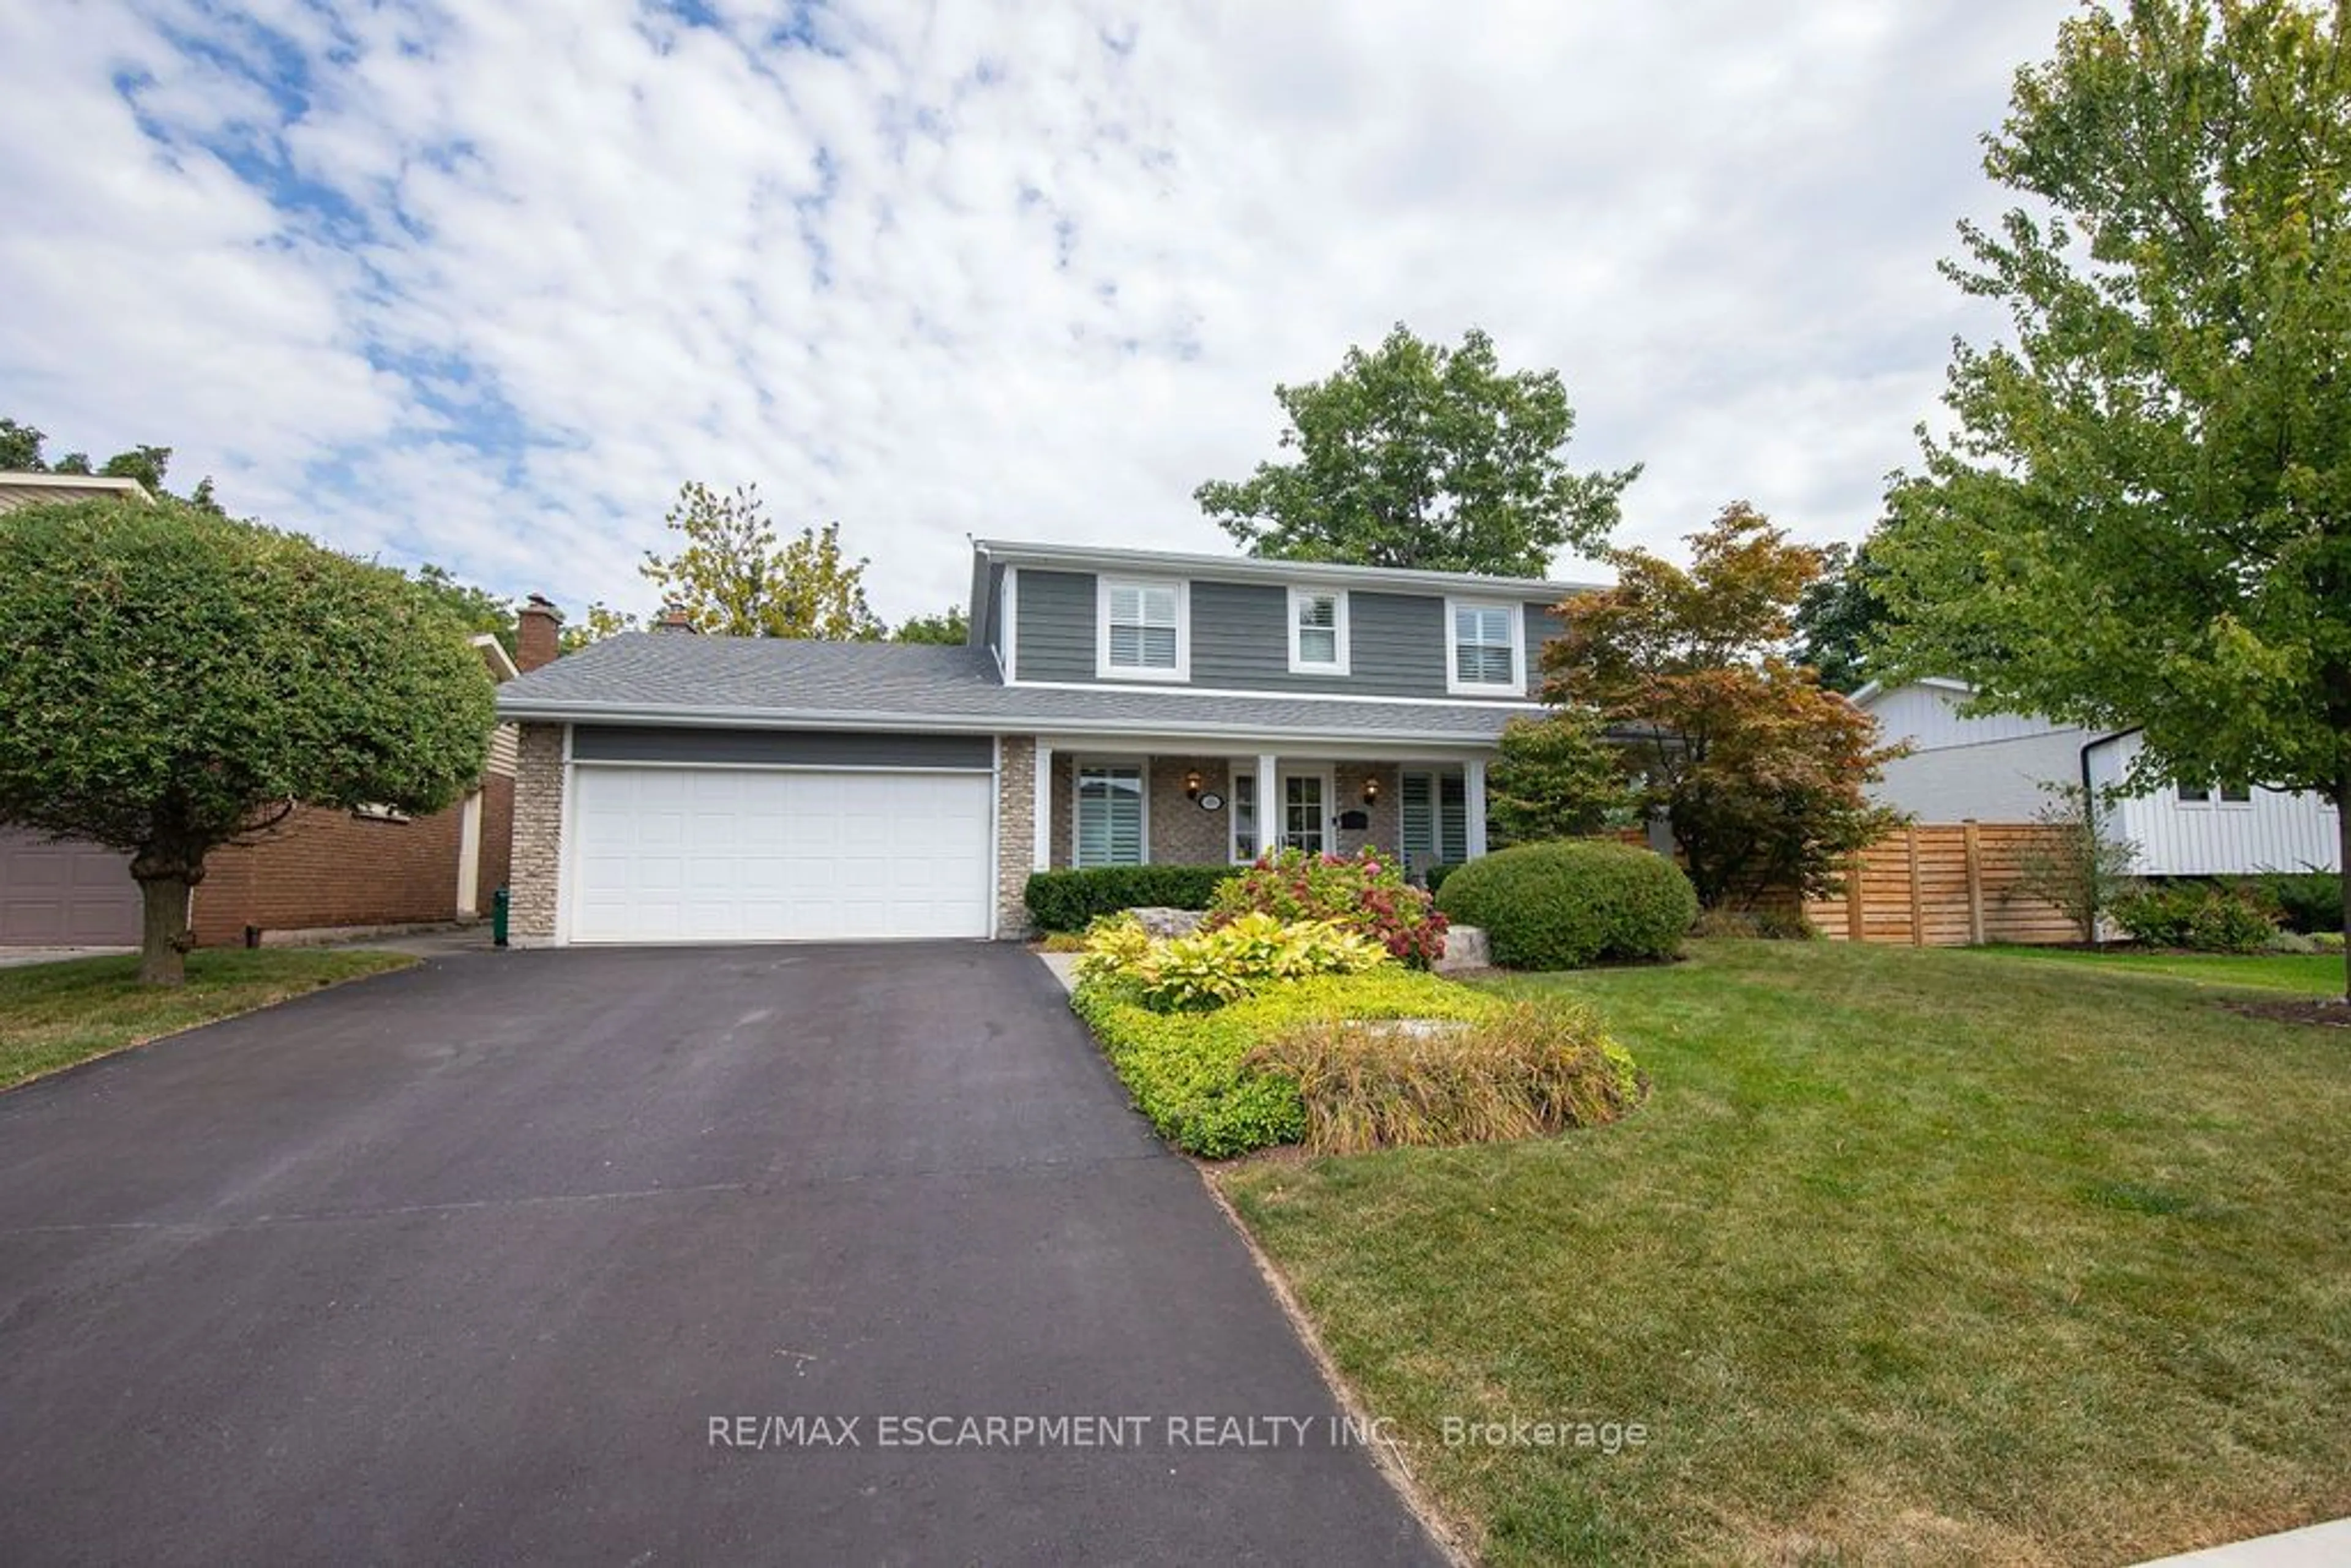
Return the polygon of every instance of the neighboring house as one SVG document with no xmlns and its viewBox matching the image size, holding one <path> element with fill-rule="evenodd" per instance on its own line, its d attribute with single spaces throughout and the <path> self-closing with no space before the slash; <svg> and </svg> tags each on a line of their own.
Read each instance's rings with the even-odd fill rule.
<svg viewBox="0 0 2351 1568">
<path fill-rule="evenodd" d="M 225 946 L 340 928 L 434 923 L 486 915 L 491 894 L 507 880 L 514 798 L 515 736 L 512 725 L 501 725 L 479 787 L 449 810 L 413 821 L 392 814 L 299 808 L 253 844 L 222 849 L 208 857 L 205 878 L 191 894 L 190 922 L 199 946 Z M 140 896 L 124 855 L 102 846 L 0 826 L 0 946 L 135 946 L 141 934 Z M 74 476 L 0 473 L 0 513 L 34 501 L 85 494 L 151 498 L 134 480 Z M 551 606 L 538 605 L 520 617 L 516 660 L 487 634 L 474 639 L 495 679 L 502 682 L 554 657 L 558 620 Z"/>
<path fill-rule="evenodd" d="M 969 643 L 964 647 L 702 637 L 680 630 L 626 634 L 592 644 L 501 689 L 500 715 L 521 724 L 512 923 L 517 940 L 538 944 L 1016 936 L 1027 928 L 1023 888 L 1032 871 L 1068 866 L 1242 862 L 1276 845 L 1345 854 L 1374 844 L 1416 866 L 1484 852 L 1484 772 L 1508 719 L 1531 711 L 1538 650 L 1558 629 L 1552 608 L 1583 588 L 1563 582 L 1134 550 L 979 541 L 974 545 Z"/>
<path fill-rule="evenodd" d="M 2142 747 L 2137 730 L 2095 731 L 2032 716 L 1961 713 L 1974 688 L 1958 681 L 1929 679 L 1890 688 L 1873 683 L 1853 695 L 1855 703 L 1878 719 L 1886 741 L 1909 741 L 1914 754 L 1888 764 L 1872 795 L 1927 823 L 2030 821 L 2052 799 L 2043 783 L 2088 785 L 2100 791 L 2124 781 Z M 2164 786 L 2149 793 L 2118 798 L 2105 809 L 2107 831 L 2139 846 L 2134 870 L 2143 875 L 2214 875 L 2271 871 L 2337 870 L 2340 854 L 2335 807 L 2320 796 L 2244 786 Z"/>
</svg>

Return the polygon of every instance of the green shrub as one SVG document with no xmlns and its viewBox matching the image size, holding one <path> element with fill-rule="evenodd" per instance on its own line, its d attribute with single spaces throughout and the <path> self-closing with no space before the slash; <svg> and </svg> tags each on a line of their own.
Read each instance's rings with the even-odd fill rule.
<svg viewBox="0 0 2351 1568">
<path fill-rule="evenodd" d="M 2116 899 L 2112 911 L 2115 920 L 2136 940 L 2154 946 L 2217 953 L 2247 954 L 2262 951 L 2276 928 L 2273 917 L 2243 892 L 2205 883 L 2181 883 L 2145 887 Z"/>
<path fill-rule="evenodd" d="M 1207 926 L 1185 936 L 1152 940 L 1131 917 L 1096 923 L 1079 969 L 1081 978 L 1128 979 L 1144 1005 L 1156 1011 L 1204 1010 L 1220 1007 L 1284 981 L 1332 973 L 1357 973 L 1388 962 L 1386 952 L 1365 936 L 1328 921 L 1283 921 L 1270 915 L 1249 914 L 1220 926 Z"/>
<path fill-rule="evenodd" d="M 1721 908 L 1701 911 L 1688 934 L 1698 937 L 1719 938 L 1805 941 L 1818 939 L 1822 934 L 1799 909 L 1782 906 L 1739 910 Z"/>
<path fill-rule="evenodd" d="M 1690 882 L 1674 863 L 1653 852 L 1619 841 L 1592 839 L 1517 846 L 1472 861 L 1445 880 L 1437 904 L 1452 920 L 1485 929 L 1495 964 L 1504 967 L 1561 970 L 1609 959 L 1665 958 L 1677 954 L 1698 913 Z"/>
<path fill-rule="evenodd" d="M 1189 1154 L 1220 1159 L 1301 1139 L 1307 1115 L 1294 1078 L 1270 1064 L 1248 1060 L 1267 1040 L 1316 1021 L 1341 1018 L 1487 1019 L 1505 1009 L 1498 998 L 1436 977 L 1386 963 L 1359 975 L 1324 977 L 1286 983 L 1209 1012 L 1156 1012 L 1145 1006 L 1132 977 L 1099 977 L 1081 981 L 1071 1004 L 1092 1030 L 1136 1105 L 1163 1136 Z"/>
<path fill-rule="evenodd" d="M 1210 905 L 1210 925 L 1223 924 L 1254 912 L 1286 921 L 1328 921 L 1359 931 L 1382 946 L 1390 956 L 1416 967 L 1425 967 L 1443 954 L 1446 924 L 1428 894 L 1407 883 L 1396 858 L 1369 846 L 1351 859 L 1287 849 L 1266 854 L 1217 888 Z"/>
<path fill-rule="evenodd" d="M 1218 883 L 1234 874 L 1230 866 L 1140 865 L 1050 871 L 1032 873 L 1026 884 L 1024 897 L 1030 918 L 1041 932 L 1082 932 L 1094 919 L 1132 907 L 1165 907 L 1206 911 Z"/>
<path fill-rule="evenodd" d="M 1280 1034 L 1245 1060 L 1281 1071 L 1296 1082 L 1304 1113 L 1302 1144 L 1312 1154 L 1345 1154 L 1397 1146 L 1442 1146 L 1529 1138 L 1614 1121 L 1638 1102 L 1643 1087 L 1631 1056 L 1606 1036 L 1595 1016 L 1581 1006 L 1519 1002 L 1480 1019 L 1450 1026 L 1322 1019 Z"/>
<path fill-rule="evenodd" d="M 1424 884 L 1432 897 L 1438 894 L 1445 879 L 1467 862 L 1438 861 L 1429 863 L 1422 872 Z"/>
<path fill-rule="evenodd" d="M 2343 928 L 2343 881 L 2339 873 L 2310 871 L 2296 873 L 2267 872 L 2241 883 L 2265 906 L 2275 910 L 2286 930 L 2307 935 L 2324 932 L 2340 932 Z"/>
</svg>

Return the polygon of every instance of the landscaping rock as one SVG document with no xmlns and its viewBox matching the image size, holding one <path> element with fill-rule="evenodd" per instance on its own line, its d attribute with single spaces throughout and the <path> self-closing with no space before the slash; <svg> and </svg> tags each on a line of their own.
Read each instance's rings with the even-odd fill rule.
<svg viewBox="0 0 2351 1568">
<path fill-rule="evenodd" d="M 1437 974 L 1491 967 L 1490 949 L 1485 931 L 1476 926 L 1454 925 L 1445 934 L 1445 953 L 1434 962 L 1432 967 Z"/>
<path fill-rule="evenodd" d="M 1196 930 L 1205 918 L 1204 912 L 1165 907 L 1146 907 L 1132 908 L 1126 912 L 1135 917 L 1149 935 L 1155 938 L 1186 936 Z"/>
</svg>

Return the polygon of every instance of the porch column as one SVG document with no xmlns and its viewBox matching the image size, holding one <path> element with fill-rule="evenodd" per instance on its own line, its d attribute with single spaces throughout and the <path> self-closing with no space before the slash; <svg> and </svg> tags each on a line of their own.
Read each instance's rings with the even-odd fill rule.
<svg viewBox="0 0 2351 1568">
<path fill-rule="evenodd" d="M 1260 852 L 1280 847 L 1283 841 L 1286 819 L 1278 785 L 1278 758 L 1270 752 L 1257 757 L 1256 810 Z"/>
<path fill-rule="evenodd" d="M 1053 750 L 1040 739 L 1036 746 L 1033 765 L 1032 869 L 1037 872 L 1051 871 L 1053 834 L 1052 811 L 1053 798 L 1052 777 Z"/>
<path fill-rule="evenodd" d="M 1471 859 L 1482 858 L 1488 852 L 1486 813 L 1486 764 L 1482 758 L 1472 758 L 1464 761 L 1464 806 L 1467 856 Z"/>
</svg>

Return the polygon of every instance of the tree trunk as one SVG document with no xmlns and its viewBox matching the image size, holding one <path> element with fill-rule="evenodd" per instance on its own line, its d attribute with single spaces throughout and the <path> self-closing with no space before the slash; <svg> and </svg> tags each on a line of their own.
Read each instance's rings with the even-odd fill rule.
<svg viewBox="0 0 2351 1568">
<path fill-rule="evenodd" d="M 142 904 L 142 942 L 139 977 L 142 984 L 172 987 L 184 983 L 184 956 L 193 943 L 187 921 L 191 880 L 183 873 L 139 878 Z"/>
<path fill-rule="evenodd" d="M 2342 884 L 2342 907 L 2344 915 L 2346 977 L 2345 1006 L 2351 1006 L 2351 771 L 2346 771 L 2337 780 L 2335 794 L 2338 828 L 2338 873 Z"/>
</svg>

